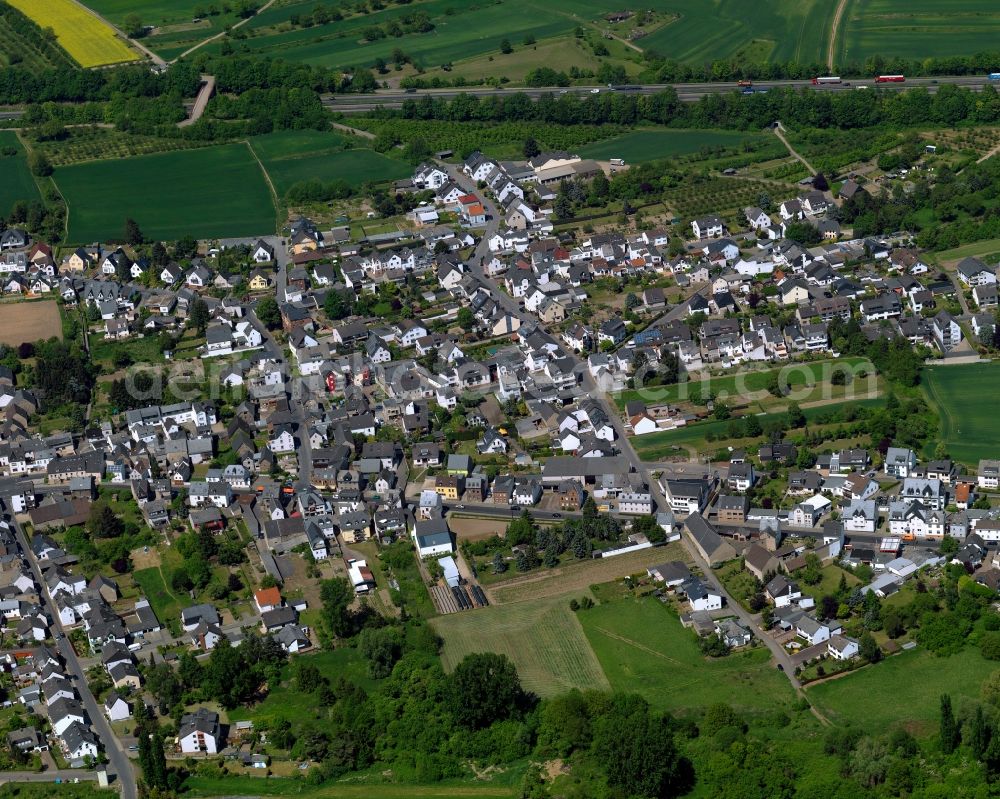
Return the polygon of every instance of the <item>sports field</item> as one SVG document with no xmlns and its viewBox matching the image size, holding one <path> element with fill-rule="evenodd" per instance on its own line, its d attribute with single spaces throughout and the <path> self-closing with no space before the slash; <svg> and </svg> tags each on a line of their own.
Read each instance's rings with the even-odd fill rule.
<svg viewBox="0 0 1000 799">
<path fill-rule="evenodd" d="M 6 0 L 13 6 L 29 17 L 43 28 L 52 28 L 60 45 L 83 67 L 89 68 L 137 60 L 139 55 L 116 35 L 115 31 L 93 14 L 71 0 Z"/>
<path fill-rule="evenodd" d="M 25 152 L 22 145 L 13 131 L 0 131 L 0 173 L 4 177 L 0 181 L 0 216 L 6 216 L 15 202 L 19 200 L 39 200 L 40 195 L 28 167 Z M 11 150 L 13 154 L 5 154 Z"/>
<path fill-rule="evenodd" d="M 959 56 L 996 50 L 997 39 L 1000 34 L 1000 20 L 994 0 L 906 0 L 849 0 L 837 36 L 835 60 L 838 64 L 861 62 L 872 56 L 913 58 Z"/>
<path fill-rule="evenodd" d="M 882 732 L 901 722 L 919 735 L 936 730 L 940 715 L 940 695 L 945 692 L 950 693 L 954 708 L 961 709 L 971 700 L 979 699 L 982 682 L 997 668 L 997 664 L 985 660 L 975 647 L 968 647 L 958 654 L 941 658 L 919 648 L 889 658 L 875 667 L 868 667 L 843 677 L 816 684 L 807 689 L 808 699 L 834 723 L 849 722 L 870 732 Z"/>
<path fill-rule="evenodd" d="M 965 365 L 929 367 L 924 370 L 922 379 L 926 396 L 940 417 L 940 440 L 945 444 L 949 457 L 974 468 L 981 458 L 1000 458 L 1000 418 L 997 414 L 996 399 L 1000 394 L 1000 363 L 963 364 Z"/>
<path fill-rule="evenodd" d="M 62 339 L 62 326 L 57 303 L 53 301 L 35 301 L 5 304 L 0 319 L 0 343 L 16 347 L 25 342 L 33 342 L 54 336 Z"/>
<path fill-rule="evenodd" d="M 630 132 L 620 136 L 586 146 L 579 153 L 584 157 L 602 160 L 621 158 L 630 163 L 646 161 L 701 152 L 707 148 L 738 148 L 746 141 L 759 141 L 763 138 L 761 134 L 727 131 L 648 129 Z"/>
<path fill-rule="evenodd" d="M 755 61 L 780 61 L 821 62 L 825 56 L 828 35 L 837 3 L 818 0 L 770 0 L 751 4 L 743 0 L 671 0 L 662 10 L 678 14 L 677 19 L 641 39 L 639 43 L 645 49 L 679 61 L 698 63 L 737 57 Z"/>
<path fill-rule="evenodd" d="M 689 708 L 699 708 L 722 702 L 746 712 L 761 712 L 789 706 L 796 698 L 787 679 L 770 664 L 770 653 L 763 647 L 716 660 L 707 658 L 699 652 L 695 634 L 683 628 L 677 616 L 655 598 L 623 599 L 603 604 L 577 614 L 592 648 L 613 689 L 638 693 L 658 708 L 674 711 Z"/>
<path fill-rule="evenodd" d="M 571 598 L 584 596 L 587 592 L 583 591 L 572 595 L 562 595 L 546 599 L 501 606 L 491 606 L 473 611 L 456 613 L 434 618 L 431 624 L 444 641 L 442 659 L 446 669 L 451 670 L 468 654 L 489 651 L 507 655 L 515 665 L 525 688 L 543 697 L 556 695 L 571 689 L 609 689 L 609 684 L 587 640 L 576 614 L 570 610 L 568 604 Z"/>
<path fill-rule="evenodd" d="M 412 169 L 407 163 L 364 148 L 344 149 L 350 138 L 338 134 L 308 130 L 279 132 L 251 138 L 250 143 L 269 175 L 279 196 L 283 196 L 293 184 L 304 180 L 317 179 L 325 182 L 340 179 L 353 186 L 401 179 L 411 174 Z"/>
<path fill-rule="evenodd" d="M 81 164 L 57 169 L 54 177 L 67 200 L 69 209 L 69 241 L 83 243 L 121 236 L 126 217 L 135 219 L 148 238 L 173 239 L 186 235 L 203 238 L 248 236 L 273 232 L 276 222 L 273 201 L 260 168 L 246 144 L 231 144 L 221 146 Z"/>
</svg>

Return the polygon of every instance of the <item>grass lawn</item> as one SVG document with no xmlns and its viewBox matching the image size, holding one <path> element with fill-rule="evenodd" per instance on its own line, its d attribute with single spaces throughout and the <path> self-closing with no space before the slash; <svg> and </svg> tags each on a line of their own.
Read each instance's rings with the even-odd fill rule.
<svg viewBox="0 0 1000 799">
<path fill-rule="evenodd" d="M 975 364 L 929 367 L 923 371 L 923 387 L 930 404 L 937 409 L 941 421 L 940 438 L 947 448 L 949 456 L 974 468 L 981 458 L 994 458 L 1000 446 L 1000 430 L 993 405 L 994 399 L 1000 391 L 1000 363 Z"/>
<path fill-rule="evenodd" d="M 272 199 L 260 168 L 245 143 L 80 164 L 56 169 L 55 178 L 69 205 L 69 240 L 84 243 L 121 236 L 126 217 L 135 219 L 148 239 L 175 239 L 187 234 L 203 238 L 248 236 L 275 230 L 275 211 Z"/>
<path fill-rule="evenodd" d="M 942 263 L 950 261 L 957 261 L 967 257 L 981 257 L 993 253 L 1000 252 L 1000 239 L 990 239 L 976 242 L 936 253 L 934 257 L 938 263 Z"/>
<path fill-rule="evenodd" d="M 978 700 L 982 682 L 997 668 L 997 664 L 985 660 L 976 649 L 969 647 L 958 654 L 947 657 L 939 657 L 918 648 L 892 657 L 874 666 L 865 667 L 840 678 L 817 684 L 807 689 L 810 700 L 834 723 L 850 722 L 874 733 L 882 733 L 895 724 L 904 724 L 918 732 L 928 733 L 938 725 L 941 693 L 949 693 L 959 716 L 967 700 Z"/>
<path fill-rule="evenodd" d="M 793 691 L 786 678 L 771 665 L 769 652 L 762 647 L 716 660 L 705 658 L 699 651 L 694 633 L 683 628 L 675 614 L 653 597 L 609 602 L 578 614 L 585 633 L 613 689 L 638 693 L 655 706 L 665 710 L 700 709 L 714 703 L 725 702 L 744 712 L 761 712 L 788 706 L 794 699 Z"/>
<path fill-rule="evenodd" d="M 0 786 L 0 799 L 113 799 L 118 796 L 118 791 L 111 789 L 99 789 L 95 783 L 62 783 L 56 786 L 52 781 L 45 783 L 7 783 Z"/>
<path fill-rule="evenodd" d="M 165 566 L 136 570 L 132 576 L 137 586 L 149 601 L 155 614 L 162 624 L 168 625 L 172 628 L 178 624 L 181 608 L 192 604 L 185 595 L 179 596 L 173 592 L 163 580 L 170 580 L 169 571 Z"/>
<path fill-rule="evenodd" d="M 259 796 L 296 796 L 306 799 L 512 799 L 515 795 L 513 788 L 501 785 L 480 785 L 467 783 L 423 785 L 406 785 L 382 783 L 370 783 L 328 784 L 319 788 L 311 786 L 300 780 L 250 777 L 233 777 L 217 778 L 192 776 L 184 783 L 184 796 L 198 797 L 242 795 Z"/>
<path fill-rule="evenodd" d="M 845 577 L 848 587 L 853 588 L 862 582 L 856 577 L 833 563 L 821 569 L 822 578 L 820 582 L 811 586 L 799 581 L 802 591 L 817 600 L 825 595 L 834 595 L 839 587 L 841 576 Z"/>
<path fill-rule="evenodd" d="M 572 688 L 587 689 L 607 689 L 609 685 L 581 627 L 579 617 L 569 609 L 568 603 L 573 596 L 582 597 L 587 592 L 578 592 L 574 595 L 565 595 L 512 605 L 496 606 L 437 617 L 432 622 L 434 629 L 444 640 L 442 659 L 446 669 L 453 669 L 466 654 L 488 651 L 506 654 L 514 663 L 525 687 L 543 697 L 556 695 Z"/>
<path fill-rule="evenodd" d="M 315 696 L 300 691 L 287 681 L 291 678 L 291 667 L 286 665 L 281 684 L 273 688 L 264 700 L 252 708 L 240 707 L 228 712 L 230 721 L 251 720 L 272 720 L 283 717 L 291 719 L 303 717 L 317 712 Z M 368 677 L 366 661 L 356 649 L 345 647 L 334 650 L 302 655 L 294 660 L 306 660 L 316 665 L 320 672 L 332 680 L 340 675 L 368 690 L 374 685 L 373 681 Z"/>
<path fill-rule="evenodd" d="M 763 134 L 731 131 L 646 129 L 633 131 L 611 139 L 589 145 L 581 150 L 581 156 L 601 160 L 622 158 L 629 162 L 640 162 L 680 155 L 698 153 L 706 149 L 724 148 L 739 148 L 744 141 L 761 140 Z"/>
<path fill-rule="evenodd" d="M 695 452 L 712 452 L 721 447 L 743 439 L 726 439 L 729 421 L 712 421 L 694 423 L 674 430 L 653 433 L 632 438 L 632 444 L 642 460 L 655 461 L 674 452 L 677 447 L 682 447 Z M 802 410 L 806 418 L 810 422 L 828 412 L 851 406 L 874 407 L 884 404 L 884 399 L 873 399 L 831 404 Z M 763 426 L 783 414 L 763 414 L 758 416 Z M 707 435 L 715 435 L 716 441 L 709 441 Z"/>
<path fill-rule="evenodd" d="M 24 149 L 14 131 L 0 131 L 0 174 L 4 175 L 0 183 L 0 217 L 9 214 L 14 203 L 19 200 L 39 200 L 40 196 L 37 186 L 29 170 Z M 5 156 L 4 151 L 13 148 L 13 154 Z"/>
</svg>

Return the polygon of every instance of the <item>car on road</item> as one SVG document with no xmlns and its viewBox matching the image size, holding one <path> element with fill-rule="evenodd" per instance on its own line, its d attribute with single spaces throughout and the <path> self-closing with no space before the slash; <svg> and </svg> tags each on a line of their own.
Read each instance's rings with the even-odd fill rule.
<svg viewBox="0 0 1000 799">
<path fill-rule="evenodd" d="M 601 90 L 599 89 L 601 88 L 593 88 L 595 89 L 591 89 L 590 93 L 593 94 L 599 94 Z"/>
<path fill-rule="evenodd" d="M 562 518 L 562 514 L 557 512 L 558 513 L 553 513 L 553 518 Z"/>
<path fill-rule="evenodd" d="M 456 511 L 457 510 L 460 510 L 465 508 L 465 505 L 463 504 L 459 504 L 455 506 Z"/>
<path fill-rule="evenodd" d="M 784 671 L 784 669 L 783 664 L 779 663 L 778 663 L 776 667 L 779 671 Z"/>
</svg>

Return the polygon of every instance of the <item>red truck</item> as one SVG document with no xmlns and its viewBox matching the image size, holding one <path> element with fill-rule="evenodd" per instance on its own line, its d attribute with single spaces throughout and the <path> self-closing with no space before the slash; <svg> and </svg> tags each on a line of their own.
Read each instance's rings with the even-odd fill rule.
<svg viewBox="0 0 1000 799">
<path fill-rule="evenodd" d="M 875 79 L 875 83 L 900 83 L 905 82 L 905 75 L 878 75 Z"/>
<path fill-rule="evenodd" d="M 736 83 L 738 87 L 750 87 L 753 85 L 751 80 L 740 80 Z"/>
</svg>

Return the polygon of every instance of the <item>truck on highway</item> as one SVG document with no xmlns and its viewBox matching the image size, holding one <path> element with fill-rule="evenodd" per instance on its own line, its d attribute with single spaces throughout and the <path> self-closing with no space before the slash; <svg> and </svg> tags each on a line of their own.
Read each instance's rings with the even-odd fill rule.
<svg viewBox="0 0 1000 799">
<path fill-rule="evenodd" d="M 991 81 L 1000 81 L 1000 72 L 990 72 L 987 78 Z"/>
<path fill-rule="evenodd" d="M 814 85 L 823 85 L 838 84 L 842 83 L 842 78 L 839 76 L 821 76 L 812 78 L 811 83 Z"/>
<path fill-rule="evenodd" d="M 736 83 L 738 87 L 752 87 L 752 80 L 746 80 L 740 80 Z"/>
<path fill-rule="evenodd" d="M 878 75 L 875 79 L 875 83 L 900 83 L 905 82 L 905 75 Z"/>
</svg>

